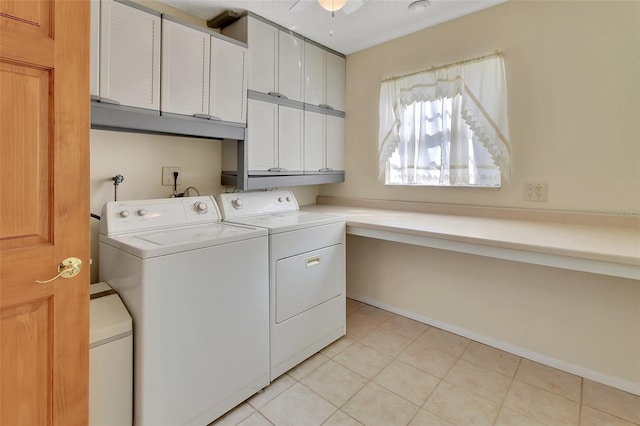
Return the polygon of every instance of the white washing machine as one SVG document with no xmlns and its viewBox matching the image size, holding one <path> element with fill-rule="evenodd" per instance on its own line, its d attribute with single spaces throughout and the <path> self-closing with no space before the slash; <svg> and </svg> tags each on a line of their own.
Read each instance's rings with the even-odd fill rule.
<svg viewBox="0 0 640 426">
<path fill-rule="evenodd" d="M 268 239 L 264 229 L 222 224 L 218 208 L 212 196 L 153 200 L 108 202 L 102 212 L 100 243 L 100 278 L 110 284 L 119 294 L 133 318 L 134 334 L 134 425 L 139 426 L 207 424 L 269 384 L 269 342 Z"/>
<path fill-rule="evenodd" d="M 346 329 L 345 262 L 345 217 L 299 211 L 298 203 L 290 191 L 268 191 L 262 192 L 220 194 L 217 198 L 225 222 L 229 222 L 268 229 L 269 235 L 270 333 L 271 381 L 345 334 Z"/>
</svg>

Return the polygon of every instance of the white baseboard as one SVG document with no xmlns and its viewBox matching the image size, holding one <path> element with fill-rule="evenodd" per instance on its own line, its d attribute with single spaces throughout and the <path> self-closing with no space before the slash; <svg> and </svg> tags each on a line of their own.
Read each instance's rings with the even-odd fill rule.
<svg viewBox="0 0 640 426">
<path fill-rule="evenodd" d="M 640 396 L 640 384 L 622 379 L 618 377 L 612 376 L 554 358 L 526 349 L 459 327 L 455 326 L 412 312 L 392 306 L 371 298 L 357 295 L 347 292 L 347 297 L 379 308 L 447 331 L 530 360 L 615 388 L 624 391 Z"/>
</svg>

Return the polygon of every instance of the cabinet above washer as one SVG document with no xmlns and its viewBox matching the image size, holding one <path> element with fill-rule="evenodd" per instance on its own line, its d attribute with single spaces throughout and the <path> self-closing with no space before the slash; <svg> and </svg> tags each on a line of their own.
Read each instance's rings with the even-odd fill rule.
<svg viewBox="0 0 640 426">
<path fill-rule="evenodd" d="M 330 51 L 308 40 L 305 43 L 305 65 L 304 69 L 305 91 L 305 103 L 317 106 L 340 111 L 344 111 L 345 107 L 345 58 Z"/>
<path fill-rule="evenodd" d="M 92 1 L 91 36 L 91 98 L 101 102 L 159 111 L 160 105 L 160 42 L 161 20 L 159 13 L 134 3 L 125 3 L 113 0 L 102 0 L 98 2 Z"/>
<path fill-rule="evenodd" d="M 266 21 L 254 15 L 250 14 L 243 17 L 226 27 L 222 29 L 222 34 L 247 43 L 249 47 L 249 89 L 261 93 L 300 102 L 304 102 L 304 53 L 305 41 L 303 37 Z"/>
<path fill-rule="evenodd" d="M 245 44 L 213 32 L 206 28 L 189 24 L 127 0 L 91 0 L 91 127 L 97 129 L 180 135 L 217 139 L 230 139 L 241 140 L 245 139 L 246 113 L 247 67 L 248 52 Z"/>
<path fill-rule="evenodd" d="M 162 93 L 161 112 L 185 115 L 205 119 L 246 123 L 247 71 L 247 49 L 245 44 L 174 19 L 163 14 L 162 27 Z"/>
</svg>

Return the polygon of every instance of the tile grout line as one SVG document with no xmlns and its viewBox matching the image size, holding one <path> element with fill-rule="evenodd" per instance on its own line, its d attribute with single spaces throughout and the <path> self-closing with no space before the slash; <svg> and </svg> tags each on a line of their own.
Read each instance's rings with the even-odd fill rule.
<svg viewBox="0 0 640 426">
<path fill-rule="evenodd" d="M 498 411 L 498 413 L 493 423 L 495 425 L 497 422 L 504 408 L 505 408 L 504 405 L 510 393 L 514 383 L 516 379 L 515 378 L 520 367 L 522 362 L 522 357 L 518 357 L 518 363 L 511 377 L 511 379 L 508 387 L 507 392 L 500 405 Z"/>
</svg>

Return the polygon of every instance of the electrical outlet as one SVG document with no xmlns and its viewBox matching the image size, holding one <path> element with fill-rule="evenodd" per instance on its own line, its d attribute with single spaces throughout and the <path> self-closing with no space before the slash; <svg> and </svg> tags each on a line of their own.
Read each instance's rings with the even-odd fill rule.
<svg viewBox="0 0 640 426">
<path fill-rule="evenodd" d="M 182 172 L 181 171 L 181 167 L 172 167 L 166 166 L 162 168 L 162 186 L 174 186 L 174 177 L 173 173 L 178 171 L 178 186 L 180 186 Z"/>
<path fill-rule="evenodd" d="M 543 202 L 547 201 L 547 183 L 525 183 L 525 200 L 530 201 Z"/>
</svg>

